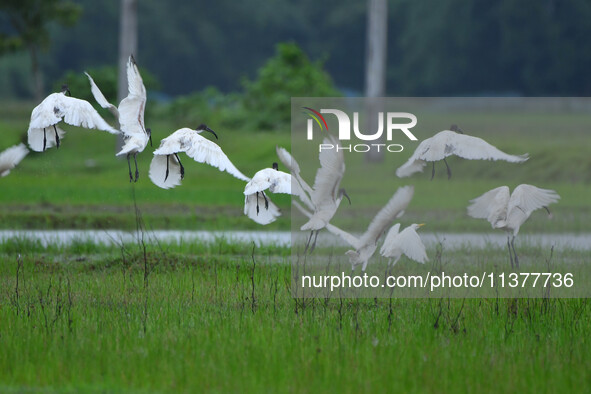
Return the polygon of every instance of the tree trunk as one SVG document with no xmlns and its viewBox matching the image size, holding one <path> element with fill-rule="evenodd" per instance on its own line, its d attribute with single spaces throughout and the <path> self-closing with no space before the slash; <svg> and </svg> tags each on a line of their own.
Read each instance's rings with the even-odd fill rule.
<svg viewBox="0 0 591 394">
<path fill-rule="evenodd" d="M 137 16 L 137 0 L 121 0 L 120 20 L 119 43 L 118 79 L 118 96 L 117 101 L 118 103 L 127 96 L 128 92 L 126 67 L 129 56 L 132 55 L 137 59 L 137 46 L 138 39 Z M 117 140 L 116 150 L 118 153 L 123 145 L 123 138 L 120 133 Z"/>
<path fill-rule="evenodd" d="M 379 100 L 373 100 L 370 98 L 385 97 L 386 75 L 387 45 L 387 19 L 388 13 L 387 0 L 368 0 L 368 5 L 366 55 L 366 76 L 365 81 L 368 104 L 366 110 L 366 132 L 371 133 L 377 131 L 378 127 L 378 120 L 377 113 L 383 110 L 380 106 Z M 383 162 L 384 154 L 383 150 L 370 150 L 365 157 L 366 161 L 371 162 Z M 375 143 L 385 143 L 383 137 Z"/>
<path fill-rule="evenodd" d="M 29 45 L 29 51 L 31 59 L 31 68 L 33 79 L 33 89 L 35 101 L 38 103 L 42 101 L 44 96 L 43 75 L 39 65 L 38 54 L 38 48 L 34 45 Z"/>
</svg>

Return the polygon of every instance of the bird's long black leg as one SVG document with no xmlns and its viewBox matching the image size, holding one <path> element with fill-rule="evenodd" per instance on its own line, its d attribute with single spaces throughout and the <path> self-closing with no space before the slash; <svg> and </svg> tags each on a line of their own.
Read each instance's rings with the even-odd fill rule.
<svg viewBox="0 0 591 394">
<path fill-rule="evenodd" d="M 451 171 L 449 166 L 445 158 L 443 160 L 447 168 L 448 180 L 451 178 Z"/>
<path fill-rule="evenodd" d="M 313 229 L 310 233 L 310 235 L 307 241 L 306 246 L 304 252 L 304 254 L 306 254 L 309 248 L 314 232 Z"/>
<path fill-rule="evenodd" d="M 432 162 L 432 172 L 431 181 L 434 177 L 435 173 L 435 162 Z"/>
<path fill-rule="evenodd" d="M 510 242 L 510 238 L 508 235 L 507 240 L 507 246 L 509 254 L 511 266 L 511 270 L 512 269 L 514 268 L 513 255 L 511 249 Z"/>
<path fill-rule="evenodd" d="M 519 262 L 517 254 L 514 246 L 514 242 L 515 236 L 513 236 L 511 240 L 511 244 L 513 251 L 514 255 L 515 265 L 516 269 L 519 269 Z"/>
<path fill-rule="evenodd" d="M 181 180 L 184 179 L 184 175 L 185 171 L 184 170 L 184 166 L 183 166 L 179 157 L 176 152 L 174 154 L 180 166 L 180 170 Z"/>
<path fill-rule="evenodd" d="M 169 174 L 169 155 L 167 155 L 166 158 L 166 169 L 164 181 L 165 183 L 167 179 Z"/>
<path fill-rule="evenodd" d="M 59 149 L 60 145 L 60 138 L 55 125 L 53 125 L 54 130 L 55 132 L 56 144 L 56 148 Z"/>
<path fill-rule="evenodd" d="M 139 172 L 137 162 L 137 152 L 132 156 L 134 157 L 135 169 L 135 178 L 134 182 L 138 182 L 137 181 L 139 177 Z"/>
<path fill-rule="evenodd" d="M 47 141 L 46 136 L 46 130 L 47 129 L 43 128 L 44 133 L 43 142 L 43 151 L 47 150 L 46 149 L 46 145 Z"/>
<path fill-rule="evenodd" d="M 259 213 L 259 193 L 257 190 L 256 195 L 256 210 L 258 216 Z"/>
<path fill-rule="evenodd" d="M 264 192 L 261 192 L 265 202 L 265 209 L 268 210 L 269 204 L 269 202 Z"/>
<path fill-rule="evenodd" d="M 316 246 L 318 234 L 320 230 L 317 230 L 314 232 L 315 234 L 314 240 L 311 247 L 310 252 L 311 253 L 313 252 Z"/>
<path fill-rule="evenodd" d="M 393 260 L 389 259 L 387 266 L 385 270 L 384 283 L 387 283 L 388 276 L 392 275 L 391 274 L 392 268 L 393 268 L 392 261 Z"/>
<path fill-rule="evenodd" d="M 132 172 L 130 162 L 130 153 L 128 153 L 126 157 L 127 157 L 128 165 L 129 174 L 130 182 L 131 183 L 133 179 L 132 174 Z"/>
</svg>

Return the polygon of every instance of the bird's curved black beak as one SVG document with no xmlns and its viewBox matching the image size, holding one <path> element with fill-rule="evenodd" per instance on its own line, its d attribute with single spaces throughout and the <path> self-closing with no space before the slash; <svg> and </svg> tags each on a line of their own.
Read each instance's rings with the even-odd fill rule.
<svg viewBox="0 0 591 394">
<path fill-rule="evenodd" d="M 345 189 L 340 189 L 339 191 L 342 196 L 346 197 L 349 203 L 350 206 L 351 204 L 351 200 L 347 193 Z"/>
<path fill-rule="evenodd" d="M 69 95 L 71 98 L 71 93 L 67 84 L 63 84 L 62 87 L 62 92 L 65 94 Z"/>
<path fill-rule="evenodd" d="M 218 137 L 216 133 L 210 128 L 206 126 L 204 129 L 205 130 L 211 133 L 215 136 L 215 137 L 217 141 Z"/>
</svg>

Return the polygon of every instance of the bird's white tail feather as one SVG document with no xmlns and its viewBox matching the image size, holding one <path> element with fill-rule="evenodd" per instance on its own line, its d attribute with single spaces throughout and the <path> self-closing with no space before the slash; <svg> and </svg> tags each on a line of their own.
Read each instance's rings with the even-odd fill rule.
<svg viewBox="0 0 591 394">
<path fill-rule="evenodd" d="M 325 227 L 327 223 L 323 220 L 319 218 L 313 216 L 308 222 L 303 225 L 299 228 L 303 231 L 312 230 L 319 230 Z"/>
<path fill-rule="evenodd" d="M 260 192 L 257 199 L 257 193 L 245 196 L 244 214 L 257 223 L 264 225 L 274 222 L 281 214 L 279 208 L 270 200 L 268 196 L 266 197 L 268 206 L 266 208 L 264 196 Z M 257 210 L 257 201 L 258 203 L 258 213 Z"/>
<path fill-rule="evenodd" d="M 44 142 L 45 137 L 45 149 L 48 149 L 57 145 L 57 139 L 56 141 L 54 126 L 49 127 L 45 128 L 45 133 L 43 128 L 29 128 L 28 133 L 28 143 L 30 147 L 33 151 L 39 152 L 43 152 Z M 57 126 L 55 126 L 60 140 L 64 138 L 65 134 L 64 130 Z"/>
<path fill-rule="evenodd" d="M 168 177 L 166 177 L 167 159 L 167 155 L 154 155 L 154 156 L 150 165 L 149 176 L 152 181 L 155 185 L 164 189 L 172 188 L 181 184 L 181 172 L 179 163 L 173 155 L 168 155 L 168 171 L 169 169 Z"/>
</svg>

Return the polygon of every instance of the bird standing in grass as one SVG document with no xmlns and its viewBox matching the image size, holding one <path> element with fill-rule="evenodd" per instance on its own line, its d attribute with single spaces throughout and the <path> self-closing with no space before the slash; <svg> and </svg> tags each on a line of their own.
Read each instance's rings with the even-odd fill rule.
<svg viewBox="0 0 591 394">
<path fill-rule="evenodd" d="M 561 197 L 553 190 L 547 189 L 542 189 L 532 185 L 522 184 L 515 188 L 511 195 L 509 187 L 505 186 L 497 187 L 470 201 L 471 205 L 467 209 L 468 215 L 474 218 L 480 218 L 485 219 L 491 223 L 492 227 L 505 230 L 508 234 L 507 243 L 512 268 L 519 268 L 519 262 L 514 245 L 514 241 L 522 224 L 526 221 L 535 210 L 543 208 L 550 214 L 548 207 L 549 204 L 557 202 Z"/>
<path fill-rule="evenodd" d="M 27 155 L 29 151 L 23 143 L 13 146 L 1 152 L 0 153 L 0 177 L 7 176 L 14 167 Z"/>
<path fill-rule="evenodd" d="M 527 154 L 519 156 L 506 154 L 487 142 L 480 138 L 463 134 L 463 131 L 455 125 L 451 125 L 450 130 L 445 130 L 438 133 L 433 136 L 422 141 L 408 160 L 400 167 L 396 171 L 396 175 L 401 178 L 409 176 L 417 172 L 422 172 L 428 161 L 432 163 L 432 172 L 431 179 L 433 179 L 435 172 L 435 162 L 443 160 L 447 169 L 448 179 L 451 178 L 451 170 L 446 160 L 448 156 L 455 155 L 465 159 L 476 160 L 502 160 L 514 163 L 520 163 L 525 161 L 529 158 Z"/>
<path fill-rule="evenodd" d="M 129 56 L 127 67 L 128 95 L 120 103 L 118 108 L 114 105 L 108 102 L 90 75 L 86 73 L 90 83 L 92 93 L 98 103 L 104 108 L 109 109 L 118 120 L 124 140 L 124 144 L 117 156 L 126 155 L 128 164 L 130 181 L 138 182 L 139 174 L 137 163 L 137 154 L 142 152 L 151 140 L 151 130 L 145 128 L 144 119 L 144 115 L 147 97 L 146 90 L 138 68 L 133 56 Z M 135 166 L 135 179 L 132 175 L 130 160 L 130 155 L 133 155 Z"/>
<path fill-rule="evenodd" d="M 224 171 L 241 180 L 248 182 L 250 179 L 240 172 L 217 144 L 199 135 L 207 130 L 217 138 L 217 134 L 205 124 L 201 124 L 196 129 L 184 128 L 177 130 L 169 136 L 162 140 L 158 149 L 154 151 L 154 155 L 150 167 L 149 176 L 153 183 L 158 186 L 165 189 L 172 188 L 180 184 L 185 174 L 185 170 L 178 153 L 183 152 L 198 162 L 208 164 L 219 169 L 220 171 Z"/>
<path fill-rule="evenodd" d="M 365 233 L 358 238 L 347 232 L 331 224 L 326 224 L 326 229 L 330 232 L 340 237 L 352 246 L 356 250 L 350 250 L 345 253 L 349 258 L 353 271 L 358 265 L 362 265 L 362 272 L 364 272 L 370 259 L 376 251 L 379 239 L 395 219 L 401 216 L 411 200 L 414 193 L 414 186 L 405 186 L 399 188 L 384 207 L 378 212 L 369 225 Z M 308 217 L 312 217 L 312 213 L 309 212 L 298 203 L 294 201 L 294 206 Z"/>
<path fill-rule="evenodd" d="M 310 231 L 310 235 L 306 247 L 306 252 L 315 233 L 316 236 L 310 250 L 314 249 L 316 241 L 319 231 L 325 227 L 335 214 L 343 198 L 346 197 L 350 205 L 351 201 L 344 188 L 340 188 L 340 184 L 345 172 L 345 164 L 343 150 L 324 150 L 319 153 L 319 159 L 321 167 L 317 170 L 313 188 L 312 188 L 301 178 L 299 165 L 291 155 L 283 148 L 277 147 L 277 153 L 282 163 L 288 167 L 295 180 L 302 189 L 301 200 L 313 213 L 308 222 L 301 226 L 301 231 Z M 326 144 L 331 144 L 336 146 L 339 142 L 332 136 L 327 136 L 322 143 Z"/>
<path fill-rule="evenodd" d="M 66 132 L 57 125 L 62 121 L 71 125 L 91 129 L 99 129 L 117 135 L 119 131 L 110 126 L 98 113 L 89 102 L 69 96 L 70 92 L 67 85 L 63 85 L 61 92 L 51 94 L 35 107 L 32 112 L 28 130 L 28 143 L 32 150 L 42 152 L 54 146 L 60 147 L 61 140 Z"/>
</svg>

